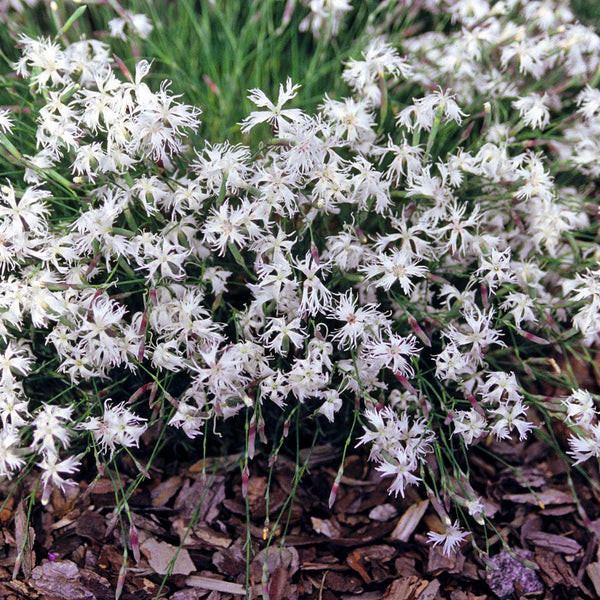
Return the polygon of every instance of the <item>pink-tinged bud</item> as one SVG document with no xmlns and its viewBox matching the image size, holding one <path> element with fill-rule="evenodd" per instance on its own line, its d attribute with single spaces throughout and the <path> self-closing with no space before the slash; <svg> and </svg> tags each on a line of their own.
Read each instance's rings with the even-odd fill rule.
<svg viewBox="0 0 600 600">
<path fill-rule="evenodd" d="M 444 425 L 447 426 L 453 421 L 454 416 L 452 412 L 449 412 L 444 421 Z"/>
<path fill-rule="evenodd" d="M 209 89 L 215 96 L 220 97 L 221 93 L 220 94 L 220 90 L 214 81 L 209 77 L 205 74 L 204 75 L 203 73 L 202 78 L 207 85 Z"/>
<path fill-rule="evenodd" d="M 133 82 L 134 80 L 129 70 L 123 60 L 119 58 L 116 54 L 113 53 L 113 58 L 119 69 L 124 75 L 127 79 Z"/>
<path fill-rule="evenodd" d="M 426 274 L 426 278 L 434 282 L 442 284 L 449 284 L 448 280 L 438 275 L 429 272 Z"/>
<path fill-rule="evenodd" d="M 102 289 L 98 289 L 95 293 L 90 302 L 90 307 L 93 307 L 94 303 L 102 296 L 103 291 Z"/>
<path fill-rule="evenodd" d="M 149 400 L 149 406 L 152 408 L 154 405 L 158 389 L 157 383 L 156 382 L 152 382 L 151 386 L 151 390 Z"/>
<path fill-rule="evenodd" d="M 48 504 L 52 489 L 51 485 L 48 483 L 46 483 L 43 488 L 43 491 L 41 499 L 41 503 L 44 507 Z"/>
<path fill-rule="evenodd" d="M 431 405 L 426 396 L 424 396 L 424 395 L 420 397 L 420 403 L 422 414 L 425 418 L 429 418 L 430 411 L 431 407 Z"/>
<path fill-rule="evenodd" d="M 222 301 L 222 295 L 220 292 L 215 298 L 211 306 L 211 309 L 213 312 L 217 310 L 219 307 Z"/>
<path fill-rule="evenodd" d="M 529 332 L 521 330 L 521 334 L 527 339 L 538 344 L 543 345 L 547 345 L 551 343 L 549 341 L 545 339 L 535 335 Z"/>
<path fill-rule="evenodd" d="M 244 466 L 242 473 L 242 496 L 245 500 L 246 499 L 248 491 L 249 474 L 249 470 L 247 462 Z"/>
<path fill-rule="evenodd" d="M 473 120 L 462 133 L 459 139 L 459 143 L 461 143 L 461 144 L 467 140 L 470 136 L 473 128 L 475 124 L 475 120 Z"/>
<path fill-rule="evenodd" d="M 517 226 L 522 232 L 526 232 L 526 229 L 521 219 L 517 213 L 513 211 L 511 213 L 513 220 Z"/>
<path fill-rule="evenodd" d="M 125 582 L 127 571 L 127 562 L 124 558 L 124 563 L 120 570 L 115 591 L 115 600 L 119 600 L 123 590 Z"/>
<path fill-rule="evenodd" d="M 425 315 L 424 318 L 426 321 L 435 327 L 441 329 L 444 327 L 441 322 L 434 318 L 428 315 Z"/>
<path fill-rule="evenodd" d="M 264 419 L 261 414 L 258 419 L 257 427 L 258 435 L 260 440 L 263 444 L 267 444 L 267 440 L 265 432 L 265 423 Z"/>
<path fill-rule="evenodd" d="M 419 338 L 427 347 L 431 347 L 431 342 L 429 338 L 422 329 L 417 322 L 413 317 L 409 317 L 408 321 L 411 327 Z"/>
<path fill-rule="evenodd" d="M 395 372 L 394 375 L 399 382 L 409 391 L 414 394 L 418 396 L 418 394 L 416 390 L 412 385 L 406 378 L 406 377 L 399 372 Z"/>
<path fill-rule="evenodd" d="M 289 418 L 285 421 L 283 429 L 283 437 L 284 439 L 288 436 L 290 428 L 290 418 Z"/>
<path fill-rule="evenodd" d="M 143 313 L 139 328 L 138 335 L 143 335 L 145 334 L 148 322 L 148 321 L 149 310 L 147 306 Z"/>
<path fill-rule="evenodd" d="M 336 499 L 337 493 L 339 489 L 339 481 L 337 477 L 333 484 L 328 501 L 328 505 L 330 509 L 331 509 Z"/>
<path fill-rule="evenodd" d="M 482 284 L 480 287 L 480 291 L 482 300 L 482 304 L 485 309 L 489 308 L 489 303 L 488 296 L 489 298 L 488 290 L 487 286 Z"/>
<path fill-rule="evenodd" d="M 365 243 L 367 242 L 367 238 L 366 236 L 360 227 L 357 226 L 355 229 L 357 236 L 361 242 L 361 243 Z"/>
<path fill-rule="evenodd" d="M 147 391 L 150 387 L 155 385 L 155 383 L 154 382 L 150 382 L 143 385 L 137 390 L 132 394 L 127 402 L 129 404 L 131 404 L 138 400 L 141 395 Z"/>
<path fill-rule="evenodd" d="M 291 20 L 296 4 L 296 0 L 288 0 L 285 7 L 282 15 L 282 19 L 281 24 L 277 32 L 278 34 L 282 33 L 284 28 L 288 25 Z"/>
<path fill-rule="evenodd" d="M 52 562 L 54 562 L 59 556 L 59 554 L 57 553 L 52 552 L 48 552 L 47 556 L 49 561 Z"/>
<path fill-rule="evenodd" d="M 256 418 L 255 413 L 250 422 L 248 433 L 248 455 L 250 459 L 253 459 L 255 452 L 256 430 Z"/>
<path fill-rule="evenodd" d="M 485 412 L 477 400 L 472 394 L 467 394 L 467 398 L 472 408 L 482 416 L 485 417 Z"/>
<path fill-rule="evenodd" d="M 317 265 L 320 265 L 320 259 L 318 251 L 318 249 L 315 245 L 311 245 L 311 254 L 313 259 Z"/>
<path fill-rule="evenodd" d="M 106 536 L 108 537 L 112 532 L 116 526 L 118 521 L 118 514 L 114 511 L 110 519 L 107 524 Z"/>
<path fill-rule="evenodd" d="M 157 296 L 156 291 L 154 288 L 151 288 L 149 292 L 150 298 L 152 302 L 152 304 L 156 307 L 158 304 Z"/>
<path fill-rule="evenodd" d="M 560 330 L 557 325 L 550 313 L 551 312 L 547 311 L 545 313 L 546 321 L 550 327 L 558 333 L 560 333 Z"/>
<path fill-rule="evenodd" d="M 166 399 L 177 409 L 179 408 L 179 403 L 172 395 L 165 391 L 164 390 L 163 394 Z"/>
<path fill-rule="evenodd" d="M 130 539 L 131 547 L 136 563 L 140 563 L 140 551 L 139 540 L 138 536 L 137 531 L 133 523 L 132 523 L 130 527 Z"/>
</svg>

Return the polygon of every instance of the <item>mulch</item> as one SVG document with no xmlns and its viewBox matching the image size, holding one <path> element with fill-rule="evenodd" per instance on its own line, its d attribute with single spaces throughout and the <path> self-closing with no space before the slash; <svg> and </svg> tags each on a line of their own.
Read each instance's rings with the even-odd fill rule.
<svg viewBox="0 0 600 600">
<path fill-rule="evenodd" d="M 523 598 L 587 600 L 600 597 L 600 479 L 594 469 L 586 466 L 590 482 L 569 467 L 541 441 L 499 443 L 490 439 L 472 450 L 470 468 L 471 484 L 482 496 L 497 531 L 474 526 L 474 545 L 468 539 L 450 559 L 427 541 L 426 532 L 444 530 L 421 487 L 412 487 L 404 498 L 393 498 L 363 452 L 347 454 L 335 500 L 330 508 L 331 493 L 342 459 L 340 452 L 329 445 L 302 452 L 299 464 L 282 454 L 270 469 L 267 458 L 260 455 L 251 460 L 248 481 L 243 481 L 239 454 L 187 464 L 156 460 L 146 480 L 129 496 L 128 510 L 114 510 L 136 475 L 135 465 L 124 460 L 120 474 L 105 472 L 90 482 L 83 480 L 64 494 L 55 489 L 47 506 L 25 500 L 36 485 L 36 478 L 25 479 L 9 497 L 0 513 L 0 599 L 109 600 L 119 595 L 122 600 L 148 600 L 159 597 L 177 600 L 226 600 L 247 597 L 277 600 L 436 600 L 477 600 Z M 304 461 L 307 467 L 299 484 L 297 475 Z M 5 498 L 11 485 L 6 481 L 1 488 Z"/>
</svg>

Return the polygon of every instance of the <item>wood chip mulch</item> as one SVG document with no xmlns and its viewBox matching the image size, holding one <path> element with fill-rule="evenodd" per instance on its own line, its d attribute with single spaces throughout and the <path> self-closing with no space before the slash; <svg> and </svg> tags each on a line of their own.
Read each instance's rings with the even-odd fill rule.
<svg viewBox="0 0 600 600">
<path fill-rule="evenodd" d="M 479 553 L 468 539 L 451 559 L 427 542 L 426 532 L 444 529 L 420 487 L 412 488 L 404 499 L 388 496 L 386 481 L 381 481 L 363 453 L 347 456 L 334 504 L 329 508 L 330 494 L 341 460 L 340 453 L 328 445 L 313 449 L 301 484 L 296 485 L 297 464 L 281 455 L 271 471 L 265 458 L 257 456 L 251 463 L 244 500 L 239 455 L 187 464 L 170 464 L 165 458 L 156 462 L 147 479 L 130 497 L 127 510 L 116 513 L 115 508 L 137 472 L 133 464 L 119 475 L 106 472 L 99 478 L 68 489 L 65 496 L 56 489 L 47 506 L 24 501 L 37 482 L 28 479 L 8 497 L 0 514 L 0 599 L 108 600 L 119 596 L 123 600 L 167 598 L 174 600 L 227 600 L 248 597 L 247 580 L 253 597 L 274 600 L 389 600 L 588 599 L 600 598 L 600 477 L 587 467 L 591 482 L 572 471 L 539 440 L 523 444 L 489 442 L 484 452 L 473 449 L 470 480 L 484 498 L 497 532 L 476 528 L 474 537 Z M 5 499 L 10 488 L 9 481 L 0 490 Z M 569 474 L 577 492 L 576 500 L 569 484 Z"/>
</svg>

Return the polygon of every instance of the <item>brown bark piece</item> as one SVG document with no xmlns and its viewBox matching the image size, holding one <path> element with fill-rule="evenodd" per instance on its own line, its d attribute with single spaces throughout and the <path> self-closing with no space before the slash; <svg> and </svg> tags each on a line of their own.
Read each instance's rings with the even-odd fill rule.
<svg viewBox="0 0 600 600">
<path fill-rule="evenodd" d="M 333 571 L 328 571 L 324 580 L 324 585 L 328 589 L 339 592 L 348 592 L 356 594 L 363 591 L 362 584 L 359 578 L 357 577 L 345 574 L 341 574 Z"/>
<path fill-rule="evenodd" d="M 106 532 L 106 526 L 105 519 L 99 512 L 86 511 L 78 521 L 75 530 L 78 535 L 82 537 L 98 541 L 104 539 Z"/>
<path fill-rule="evenodd" d="M 152 505 L 156 507 L 161 507 L 165 506 L 181 487 L 182 481 L 182 477 L 178 475 L 175 475 L 160 483 L 159 485 L 152 489 L 150 493 L 152 501 Z"/>
<path fill-rule="evenodd" d="M 80 573 L 76 564 L 71 561 L 65 561 L 45 562 L 40 566 L 33 568 L 31 575 L 32 586 L 48 600 L 58 598 L 62 600 L 95 600 L 95 594 L 84 586 L 80 579 Z"/>
<path fill-rule="evenodd" d="M 430 582 L 424 590 L 420 592 L 416 599 L 417 600 L 434 600 L 439 597 L 440 582 L 435 579 Z"/>
<path fill-rule="evenodd" d="M 400 518 L 390 536 L 392 539 L 404 542 L 407 542 L 424 515 L 429 505 L 429 500 L 423 500 L 410 506 Z"/>
<path fill-rule="evenodd" d="M 15 514 L 15 540 L 18 553 L 13 572 L 13 579 L 15 579 L 20 569 L 27 580 L 30 577 L 35 560 L 33 552 L 33 546 L 35 538 L 35 533 L 34 528 L 30 527 L 24 507 L 24 500 L 19 502 Z"/>
<path fill-rule="evenodd" d="M 279 566 L 274 570 L 269 583 L 269 600 L 288 600 L 293 592 L 293 588 L 296 587 L 292 585 L 289 572 L 285 567 Z"/>
<path fill-rule="evenodd" d="M 436 576 L 444 572 L 453 573 L 458 573 L 462 572 L 465 561 L 465 556 L 460 552 L 448 556 L 444 554 L 442 548 L 435 546 L 429 548 L 427 565 L 425 573 Z"/>
<path fill-rule="evenodd" d="M 594 587 L 596 593 L 599 598 L 600 596 L 600 562 L 595 562 L 587 565 L 586 572 L 592 583 Z"/>
<path fill-rule="evenodd" d="M 576 554 L 582 549 L 581 545 L 576 541 L 564 536 L 551 534 L 539 531 L 534 531 L 527 534 L 526 538 L 538 547 L 546 548 L 555 552 L 566 554 Z"/>
<path fill-rule="evenodd" d="M 387 589 L 383 597 L 383 600 L 416 600 L 423 591 L 427 589 L 429 582 L 417 576 L 411 576 L 395 580 Z"/>
<path fill-rule="evenodd" d="M 535 553 L 535 561 L 540 567 L 540 575 L 545 584 L 551 589 L 558 587 L 565 587 L 568 589 L 578 589 L 591 598 L 590 592 L 579 581 L 574 575 L 569 565 L 560 554 L 544 550 Z"/>
</svg>

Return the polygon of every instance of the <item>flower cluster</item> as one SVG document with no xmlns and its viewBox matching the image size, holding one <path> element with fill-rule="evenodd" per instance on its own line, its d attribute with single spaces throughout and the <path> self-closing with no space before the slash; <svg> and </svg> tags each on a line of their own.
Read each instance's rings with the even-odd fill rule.
<svg viewBox="0 0 600 600">
<path fill-rule="evenodd" d="M 83 399 L 117 373 L 136 379 L 148 372 L 178 385 L 153 387 L 152 409 L 161 401 L 169 423 L 193 439 L 203 434 L 208 423 L 247 411 L 264 427 L 263 413 L 299 405 L 332 422 L 345 406 L 359 408 L 365 429 L 359 443 L 369 445 L 379 473 L 391 477 L 390 492 L 404 496 L 407 487 L 430 478 L 427 461 L 440 439 L 471 448 L 484 438 L 525 440 L 535 425 L 530 413 L 536 398 L 519 383 L 532 372 L 521 368 L 517 344 L 534 357 L 580 331 L 582 345 L 600 342 L 600 291 L 597 243 L 583 243 L 599 233 L 588 181 L 599 174 L 600 97 L 593 80 L 600 64 L 600 39 L 557 3 L 508 0 L 500 4 L 449 0 L 423 3 L 434 13 L 447 11 L 460 27 L 408 36 L 397 49 L 382 37 L 373 38 L 343 69 L 350 95 L 339 99 L 325 94 L 316 112 L 292 106 L 301 87 L 290 79 L 280 85 L 277 101 L 258 88 L 248 94 L 256 108 L 238 125 L 243 136 L 269 124 L 274 137 L 257 151 L 243 143 L 195 141 L 201 110 L 180 101 L 165 81 L 154 92 L 147 82 L 151 64 L 140 59 L 133 74 L 113 59 L 108 44 L 88 39 L 64 46 L 55 40 L 20 37 L 22 56 L 14 68 L 36 94 L 35 154 L 15 153 L 23 174 L 0 187 L 0 331 L 2 354 L 0 385 L 0 474 L 11 477 L 34 452 L 46 487 L 66 485 L 80 458 L 63 458 L 74 436 L 90 432 L 97 453 L 109 456 L 140 444 L 150 410 L 141 401 L 147 383 L 126 404 L 101 396 L 98 408 L 30 402 L 22 384 L 38 361 L 29 331 L 42 331 L 53 351 L 56 378 L 82 390 Z M 568 417 L 580 432 L 570 442 L 577 463 L 600 454 L 593 399 L 581 391 L 567 399 Z M 333 34 L 350 2 L 314 2 L 304 27 Z M 429 536 L 449 553 L 466 535 L 445 514 L 446 532 Z M 0 112 L 0 130 L 10 137 L 12 116 Z M 481 518 L 478 499 L 473 496 L 469 513 Z M 125 22 L 111 25 L 117 36 Z"/>
</svg>

